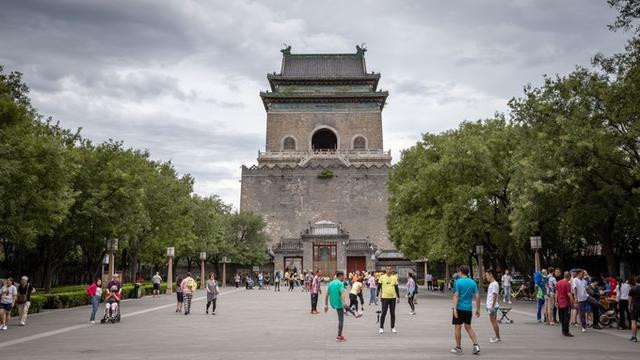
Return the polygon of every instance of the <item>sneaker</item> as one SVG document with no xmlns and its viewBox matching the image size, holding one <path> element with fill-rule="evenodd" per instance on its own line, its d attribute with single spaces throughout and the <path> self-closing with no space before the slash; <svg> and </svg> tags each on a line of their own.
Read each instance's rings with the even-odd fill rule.
<svg viewBox="0 0 640 360">
<path fill-rule="evenodd" d="M 570 333 L 565 333 L 567 334 L 563 334 L 564 336 L 569 337 L 574 337 L 574 335 Z"/>
<path fill-rule="evenodd" d="M 581 332 L 584 333 L 586 333 L 586 329 L 583 327 L 582 329 L 581 327 Z"/>
<path fill-rule="evenodd" d="M 460 347 L 454 347 L 456 348 L 452 348 L 450 352 L 457 355 L 463 355 L 463 351 L 462 350 Z"/>
<path fill-rule="evenodd" d="M 414 315 L 417 313 L 413 312 L 409 312 L 409 315 Z"/>
<path fill-rule="evenodd" d="M 24 321 L 20 321 L 20 325 L 23 326 L 25 326 L 26 325 Z"/>
<path fill-rule="evenodd" d="M 510 301 L 507 303 L 512 304 L 512 301 Z"/>
<path fill-rule="evenodd" d="M 384 331 L 381 327 L 378 332 L 379 334 L 383 334 L 384 332 Z"/>
<path fill-rule="evenodd" d="M 89 323 L 94 324 L 95 324 L 95 320 L 94 322 L 93 320 Z"/>
<path fill-rule="evenodd" d="M 633 336 L 629 339 L 631 342 L 636 342 L 636 343 L 638 342 L 637 337 Z"/>
<path fill-rule="evenodd" d="M 7 324 L 6 326 L 5 324 L 2 328 L 2 330 L 8 330 Z"/>
<path fill-rule="evenodd" d="M 361 312 L 356 312 L 355 314 L 355 318 L 359 318 L 364 314 Z"/>
<path fill-rule="evenodd" d="M 396 334 L 397 332 L 398 331 L 394 328 L 391 329 L 392 333 Z"/>
<path fill-rule="evenodd" d="M 490 343 L 496 343 L 501 342 L 501 339 L 496 337 L 492 337 L 489 339 Z"/>
<path fill-rule="evenodd" d="M 346 341 L 346 338 L 343 336 L 337 336 L 336 338 L 336 342 L 342 342 Z"/>
<path fill-rule="evenodd" d="M 478 344 L 475 344 L 473 345 L 473 349 L 472 353 L 477 355 L 478 354 L 480 353 L 480 348 Z"/>
</svg>

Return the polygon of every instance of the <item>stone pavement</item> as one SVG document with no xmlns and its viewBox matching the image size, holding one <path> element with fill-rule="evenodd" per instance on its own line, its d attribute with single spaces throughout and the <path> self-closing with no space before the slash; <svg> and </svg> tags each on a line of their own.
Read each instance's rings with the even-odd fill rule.
<svg viewBox="0 0 640 360">
<path fill-rule="evenodd" d="M 0 332 L 0 354 L 7 359 L 194 359 L 352 359 L 448 359 L 459 357 L 448 353 L 453 343 L 449 297 L 421 293 L 415 316 L 409 315 L 405 298 L 397 308 L 397 335 L 389 332 L 378 335 L 374 307 L 365 306 L 365 315 L 359 319 L 346 317 L 345 332 L 348 342 L 335 343 L 337 317 L 334 311 L 319 315 L 309 315 L 309 295 L 297 289 L 294 293 L 248 290 L 224 289 L 219 299 L 217 316 L 205 315 L 203 294 L 199 293 L 194 299 L 190 317 L 174 313 L 174 295 L 123 301 L 123 318 L 120 324 L 89 325 L 89 307 L 52 311 L 31 316 L 26 327 L 18 327 L 14 318 L 7 331 Z M 511 316 L 515 323 L 501 326 L 503 343 L 490 344 L 487 339 L 492 335 L 486 314 L 473 322 L 480 340 L 482 357 L 493 359 L 640 359 L 640 345 L 628 342 L 628 332 L 611 329 L 581 333 L 574 330 L 576 337 L 572 339 L 561 338 L 559 327 L 549 327 L 535 322 L 533 303 L 515 304 Z M 464 357 L 473 357 L 469 340 L 463 332 Z"/>
</svg>

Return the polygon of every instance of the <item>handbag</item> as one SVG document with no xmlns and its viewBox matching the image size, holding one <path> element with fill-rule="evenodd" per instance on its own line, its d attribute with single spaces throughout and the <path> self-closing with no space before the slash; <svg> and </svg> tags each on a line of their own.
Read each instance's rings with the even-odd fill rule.
<svg viewBox="0 0 640 360">
<path fill-rule="evenodd" d="M 23 304 L 27 302 L 27 292 L 29 291 L 29 287 L 27 285 L 27 288 L 25 294 L 18 294 L 17 298 L 16 299 L 16 303 L 19 304 Z"/>
</svg>

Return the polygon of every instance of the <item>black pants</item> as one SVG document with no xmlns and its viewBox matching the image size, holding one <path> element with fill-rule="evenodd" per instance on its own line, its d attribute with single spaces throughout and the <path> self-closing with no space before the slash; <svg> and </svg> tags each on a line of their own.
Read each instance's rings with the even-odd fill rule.
<svg viewBox="0 0 640 360">
<path fill-rule="evenodd" d="M 289 283 L 289 291 L 293 291 L 294 290 L 294 286 L 295 284 L 294 280 L 290 280 Z"/>
<path fill-rule="evenodd" d="M 239 288 L 240 282 L 235 282 L 235 287 L 238 288 Z"/>
<path fill-rule="evenodd" d="M 280 282 L 278 281 L 279 282 L 275 282 L 274 289 L 274 291 L 278 291 L 279 293 L 280 289 Z"/>
<path fill-rule="evenodd" d="M 358 297 L 360 300 L 361 306 L 363 310 L 364 308 L 364 301 L 362 292 L 360 292 L 359 294 L 358 292 Z"/>
<path fill-rule="evenodd" d="M 412 312 L 415 312 L 414 297 L 416 296 L 414 295 L 413 294 L 408 296 L 408 303 L 410 307 Z"/>
<path fill-rule="evenodd" d="M 311 310 L 313 311 L 317 311 L 318 295 L 317 293 L 312 293 L 311 296 Z"/>
<path fill-rule="evenodd" d="M 619 311 L 620 321 L 619 326 L 623 328 L 629 328 L 630 326 L 629 302 L 628 300 L 620 300 L 619 303 Z"/>
<path fill-rule="evenodd" d="M 217 298 L 216 300 L 215 298 L 210 301 L 207 301 L 206 308 L 207 313 L 211 304 L 212 306 L 212 312 L 213 314 L 216 310 L 216 302 Z"/>
<path fill-rule="evenodd" d="M 384 328 L 384 324 L 387 312 L 389 309 L 391 321 L 391 328 L 395 328 L 395 315 L 396 299 L 394 298 L 386 299 L 388 298 L 383 298 L 381 299 L 382 303 L 382 308 L 380 320 L 380 329 Z"/>
<path fill-rule="evenodd" d="M 358 299 L 357 295 L 350 293 L 349 296 L 350 301 L 349 308 L 355 311 L 358 311 Z"/>
<path fill-rule="evenodd" d="M 569 326 L 570 318 L 571 306 L 563 308 L 558 307 L 558 314 L 559 316 L 563 334 L 568 334 L 569 332 Z"/>
</svg>

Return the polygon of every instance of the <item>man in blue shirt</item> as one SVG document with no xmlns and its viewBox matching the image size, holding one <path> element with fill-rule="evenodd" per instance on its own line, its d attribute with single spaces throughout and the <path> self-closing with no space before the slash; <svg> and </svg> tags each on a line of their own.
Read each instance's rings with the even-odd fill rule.
<svg viewBox="0 0 640 360">
<path fill-rule="evenodd" d="M 476 305 L 476 309 L 475 313 L 476 317 L 480 317 L 480 299 L 477 285 L 474 280 L 468 278 L 469 268 L 465 265 L 459 266 L 459 273 L 460 277 L 455 281 L 453 289 L 453 303 L 452 307 L 453 317 L 452 323 L 455 327 L 454 335 L 456 343 L 456 347 L 451 350 L 452 353 L 459 355 L 463 354 L 461 347 L 461 332 L 462 324 L 464 324 L 465 329 L 473 342 L 473 354 L 479 354 L 480 350 L 475 332 L 471 327 L 472 313 L 472 300 L 475 300 Z"/>
</svg>

